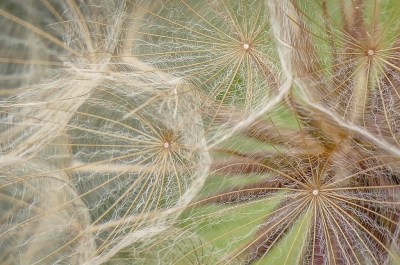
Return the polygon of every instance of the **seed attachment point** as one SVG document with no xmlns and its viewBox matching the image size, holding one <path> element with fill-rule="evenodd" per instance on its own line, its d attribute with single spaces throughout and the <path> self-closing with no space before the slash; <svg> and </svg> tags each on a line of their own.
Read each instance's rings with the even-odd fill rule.
<svg viewBox="0 0 400 265">
<path fill-rule="evenodd" d="M 168 142 L 164 142 L 163 147 L 166 149 L 168 149 L 170 145 Z"/>
<path fill-rule="evenodd" d="M 318 191 L 317 189 L 314 189 L 312 192 L 313 195 L 317 196 L 319 192 Z"/>
<path fill-rule="evenodd" d="M 249 44 L 245 43 L 243 45 L 243 49 L 246 50 L 248 50 L 250 48 Z"/>
<path fill-rule="evenodd" d="M 370 49 L 367 51 L 367 52 L 369 56 L 370 56 L 374 55 L 374 51 Z"/>
</svg>

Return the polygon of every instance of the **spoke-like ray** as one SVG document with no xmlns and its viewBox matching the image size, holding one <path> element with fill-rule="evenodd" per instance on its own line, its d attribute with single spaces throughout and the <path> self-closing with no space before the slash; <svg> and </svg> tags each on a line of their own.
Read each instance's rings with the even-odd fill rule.
<svg viewBox="0 0 400 265">
<path fill-rule="evenodd" d="M 272 242 L 270 239 L 272 238 L 268 238 L 268 241 L 264 243 L 260 243 L 263 245 L 261 252 L 265 255 L 271 250 L 271 246 L 273 246 L 277 241 L 282 239 L 283 234 L 290 228 L 298 217 L 303 211 L 307 206 L 308 201 L 309 203 L 309 198 L 304 197 L 300 200 L 296 201 L 296 207 L 290 211 L 287 215 L 283 220 L 279 220 L 271 226 L 267 226 L 267 229 L 261 228 L 255 236 L 251 243 L 246 244 L 246 246 L 237 250 L 234 250 L 232 255 L 230 255 L 228 262 L 236 258 L 240 255 L 247 250 L 250 257 L 246 258 L 246 265 L 250 262 L 259 257 L 259 247 L 260 241 L 264 241 L 266 236 L 273 231 L 276 227 L 281 225 L 282 223 L 286 223 L 284 228 L 280 229 L 278 227 L 278 235 L 274 234 Z M 253 251 L 249 249 L 254 246 L 252 245 L 256 245 L 257 251 L 256 256 L 251 252 Z M 277 212 L 282 210 L 281 207 Z"/>
<path fill-rule="evenodd" d="M 206 245 L 210 244 L 215 241 L 229 234 L 242 229 L 250 224 L 259 222 L 275 212 L 271 212 L 264 216 L 259 217 L 251 220 L 250 222 L 240 226 L 213 239 L 209 241 L 204 243 L 197 248 L 193 249 L 193 252 Z M 236 206 L 231 207 L 207 214 L 196 220 L 196 222 L 201 222 L 226 212 L 233 211 L 237 210 L 245 205 L 236 205 Z M 262 202 L 266 203 L 278 199 L 287 197 L 284 195 L 278 195 L 276 196 L 270 197 L 255 201 L 249 202 L 249 204 L 256 204 Z M 190 204 L 187 206 L 189 207 L 200 205 L 203 203 L 203 200 L 198 201 Z M 157 241 L 152 245 L 148 246 L 151 248 L 160 243 L 164 239 Z M 180 228 L 187 229 L 194 225 L 191 223 Z M 185 258 L 184 255 L 181 259 L 176 261 L 176 263 Z M 291 205 L 284 206 L 284 208 L 289 207 L 294 204 L 289 204 Z M 175 233 L 170 235 L 177 235 Z M 188 255 L 191 253 L 185 253 Z"/>
<path fill-rule="evenodd" d="M 340 195 L 330 193 L 325 195 L 327 197 L 329 197 L 333 199 L 338 200 L 350 205 L 354 206 L 355 208 L 359 208 L 371 213 L 372 214 L 376 216 L 378 216 L 382 218 L 396 226 L 397 225 L 397 221 L 391 219 L 384 215 L 380 214 L 380 213 L 370 209 L 358 204 L 352 202 L 348 199 L 357 200 L 362 200 L 360 199 L 353 199 L 352 197 Z M 362 201 L 374 203 L 377 201 L 364 199 Z"/>
<path fill-rule="evenodd" d="M 219 150 L 223 152 L 221 152 L 233 155 L 247 159 L 252 163 L 261 167 L 264 167 L 269 170 L 273 172 L 281 175 L 289 180 L 290 180 L 296 183 L 306 189 L 309 187 L 308 185 L 303 183 L 299 180 L 273 167 L 268 166 L 261 163 L 253 160 L 245 155 L 241 154 L 241 153 L 229 150 Z"/>
<path fill-rule="evenodd" d="M 346 77 L 346 79 L 345 79 L 328 93 L 321 98 L 320 101 L 321 102 L 331 95 L 335 93 L 336 92 L 340 89 L 343 89 L 347 82 L 349 82 L 352 78 L 358 74 L 363 66 L 361 63 L 360 66 L 353 71 L 350 76 Z M 351 90 L 352 93 L 350 97 L 351 98 L 352 98 L 354 93 L 354 89 Z M 365 62 L 369 59 L 365 58 L 364 60 Z M 350 104 L 347 104 L 346 107 L 347 110 L 347 106 Z"/>
<path fill-rule="evenodd" d="M 0 62 L 5 63 L 24 64 L 40 65 L 53 66 L 62 66 L 66 65 L 62 62 L 52 61 L 45 61 L 33 60 L 29 60 L 13 58 L 6 58 L 2 57 L 4 58 L 0 58 Z"/>
<path fill-rule="evenodd" d="M 328 199 L 326 199 L 327 203 L 333 208 L 340 212 L 339 216 L 340 215 L 343 221 L 345 221 L 350 228 L 351 226 L 351 228 L 360 240 L 371 257 L 377 265 L 381 263 L 376 259 L 378 257 L 374 256 L 379 253 L 374 253 L 370 248 L 365 240 L 360 233 L 360 231 L 362 231 L 372 238 L 375 242 L 379 245 L 392 257 L 396 259 L 399 259 L 398 255 L 397 255 L 387 248 L 383 242 L 382 242 L 365 227 L 357 220 L 343 209 L 337 206 L 332 202 Z M 355 222 L 353 226 L 350 221 Z M 358 226 L 360 230 L 357 229 Z"/>
<path fill-rule="evenodd" d="M 65 50 L 70 52 L 76 56 L 80 56 L 80 52 L 77 51 L 68 46 L 64 43 L 51 35 L 29 23 L 1 9 L 0 10 L 0 15 L 1 15 L 31 30 L 44 38 L 45 38 L 61 47 Z"/>
<path fill-rule="evenodd" d="M 47 0 L 41 0 L 41 1 L 52 14 L 57 18 L 58 22 L 63 22 L 64 20 L 61 16 Z M 81 41 L 77 36 L 74 30 L 71 29 L 68 25 L 68 24 L 63 23 L 64 27 L 69 33 L 73 35 L 76 40 L 77 38 L 77 42 L 80 48 L 85 53 L 89 52 L 87 50 Z"/>
<path fill-rule="evenodd" d="M 288 253 L 284 262 L 284 265 L 286 265 L 288 261 L 288 260 L 296 241 L 299 236 L 300 232 L 305 232 L 301 229 L 298 229 L 298 230 L 296 233 L 292 243 L 290 246 Z M 311 210 L 312 212 L 312 204 L 309 204 L 309 207 L 305 210 L 304 211 L 303 215 L 308 215 Z M 262 259 L 267 255 L 267 252 L 266 252 L 258 259 L 260 260 L 256 263 L 258 264 L 261 264 Z M 306 216 L 303 216 L 302 219 L 300 227 L 303 228 L 303 226 L 306 221 Z M 298 262 L 299 258 L 303 252 L 301 251 L 299 251 L 297 259 Z M 291 233 L 294 233 L 294 231 L 291 231 Z M 306 231 L 307 234 L 309 232 L 307 231 Z M 305 246 L 306 245 L 302 246 L 305 247 Z"/>
<path fill-rule="evenodd" d="M 96 190 L 120 177 L 128 171 L 130 170 L 128 169 L 124 172 L 122 172 L 117 175 L 106 181 L 101 185 L 97 186 L 90 190 L 85 193 L 81 194 L 78 198 L 75 198 L 60 205 L 52 209 L 47 211 L 47 212 L 28 219 L 14 227 L 4 231 L 0 234 L 0 237 L 13 229 L 17 228 L 28 223 L 29 222 L 34 221 L 38 218 L 45 214 L 50 212 L 57 211 L 68 205 L 78 199 L 82 198 L 86 195 Z M 11 182 L 1 186 L 0 189 L 1 189 L 7 186 L 17 183 L 18 182 Z M 145 160 L 141 161 L 141 163 L 145 163 L 146 161 L 147 160 L 152 158 L 152 156 L 156 156 L 158 154 L 156 153 L 149 157 Z M 31 179 L 32 179 L 32 177 L 27 178 L 29 179 L 19 180 L 17 181 L 19 182 L 25 181 Z M 49 172 L 45 172 L 45 174 L 53 173 L 56 171 L 51 171 Z M 38 177 L 42 177 L 40 176 L 44 173 L 37 173 Z M 99 219 L 98 218 L 97 222 L 101 220 Z M 59 171 L 61 170 L 56 170 Z"/>
<path fill-rule="evenodd" d="M 337 35 L 334 32 L 330 31 L 328 33 L 337 38 L 343 41 L 349 45 L 345 46 L 347 45 L 338 46 L 343 48 L 356 50 L 360 48 L 363 48 L 361 44 L 360 43 L 359 44 L 357 39 L 353 38 L 350 33 L 346 33 L 347 36 L 351 38 L 351 40 L 342 37 Z M 329 43 L 333 45 L 337 45 L 337 43 L 331 43 L 331 41 L 320 36 L 310 30 L 306 27 L 304 27 L 298 23 L 295 19 L 286 14 L 290 21 L 299 27 L 315 37 L 327 43 Z M 311 21 L 314 25 L 318 27 L 323 31 L 325 31 L 325 28 L 315 21 L 309 16 L 291 0 L 290 1 L 299 13 L 303 15 L 307 20 Z"/>
<path fill-rule="evenodd" d="M 291 188 L 284 187 L 282 183 L 278 182 L 278 183 L 273 182 L 269 183 L 265 183 L 265 182 L 251 184 L 242 186 L 238 188 L 234 188 L 227 190 L 225 190 L 219 193 L 210 195 L 205 198 L 201 200 L 201 204 L 220 203 L 218 204 L 238 202 L 245 200 L 250 197 L 255 197 L 253 196 L 261 197 L 273 192 L 276 192 L 281 190 L 283 191 L 302 192 L 295 189 Z"/>
<path fill-rule="evenodd" d="M 330 189 L 329 187 L 333 186 L 334 185 L 338 186 L 338 183 L 349 179 L 354 177 L 359 176 L 365 173 L 370 172 L 377 169 L 382 168 L 383 168 L 392 164 L 395 165 L 396 165 L 400 162 L 396 161 L 391 161 L 393 162 L 387 162 L 387 163 L 371 167 L 361 170 L 356 173 L 348 175 L 349 176 L 344 177 L 332 182 L 328 182 L 328 183 L 324 185 L 324 189 Z M 346 189 L 345 187 L 342 189 Z"/>
<path fill-rule="evenodd" d="M 209 244 L 229 234 L 241 229 L 250 224 L 254 223 L 258 223 L 259 221 L 269 217 L 275 214 L 279 211 L 280 211 L 284 210 L 298 203 L 298 201 L 296 201 L 288 204 L 276 210 L 272 211 L 267 214 L 255 219 L 254 219 L 247 223 L 227 232 L 203 244 Z M 256 203 L 272 201 L 276 199 L 282 198 L 286 198 L 287 195 L 277 195 L 279 196 L 275 196 L 251 202 L 252 203 Z M 205 216 L 197 221 L 200 221 L 207 219 L 214 215 L 218 215 L 221 213 L 219 212 L 215 213 L 208 214 L 211 216 Z M 235 207 L 231 207 L 225 210 L 222 210 L 223 212 L 236 209 L 241 207 L 245 207 L 243 205 L 239 205 Z M 183 256 L 175 262 L 175 264 L 184 258 L 186 256 Z M 200 245 L 199 247 L 193 250 L 194 251 L 201 247 Z M 186 254 L 187 255 L 191 254 L 190 253 L 190 252 Z M 230 256 L 231 260 L 234 258 Z M 187 226 L 190 226 L 194 224 L 191 224 Z M 198 201 L 201 202 L 203 201 Z M 247 206 L 249 205 L 244 205 Z M 185 228 L 187 227 L 182 227 Z"/>
<path fill-rule="evenodd" d="M 121 219 L 124 220 L 128 215 L 139 198 L 142 194 L 143 191 L 147 185 L 153 174 L 156 174 L 155 182 L 157 183 L 159 175 L 158 170 L 153 167 L 154 169 L 148 174 L 146 179 L 135 198 L 131 202 L 129 208 L 125 212 Z M 94 222 L 94 225 L 105 216 L 111 210 L 118 205 L 121 200 L 130 193 L 141 180 L 142 176 L 140 176 L 131 185 L 115 202 L 114 204 L 109 207 L 107 211 Z M 114 233 L 118 232 L 119 225 L 117 224 L 111 232 L 103 242 L 97 249 L 96 252 L 92 254 L 93 256 L 97 254 L 103 250 L 108 242 L 112 243 L 111 238 L 114 234 Z M 132 232 L 136 227 L 137 223 L 140 219 L 140 217 L 145 211 L 153 195 L 156 185 L 153 185 L 147 200 L 142 210 L 139 214 L 139 218 L 135 223 L 130 230 Z M 156 153 L 156 159 L 151 163 L 158 164 L 159 160 L 166 159 L 162 155 L 162 149 Z M 156 206 L 155 211 L 158 210 Z M 165 170 L 164 166 L 162 170 Z"/>
<path fill-rule="evenodd" d="M 169 19 L 163 17 L 142 7 L 139 5 L 129 0 L 128 1 L 128 3 L 138 8 L 142 9 L 146 12 L 160 19 L 172 24 L 173 25 L 180 27 L 189 31 L 191 31 L 203 37 L 209 38 L 215 40 L 219 42 L 228 43 L 228 41 L 223 39 L 212 37 L 214 36 L 207 35 L 193 29 L 185 26 L 179 23 L 173 21 Z M 233 41 L 234 39 L 230 37 Z M 184 4 L 183 0 L 181 0 L 183 2 Z M 206 22 L 207 24 L 209 23 L 207 22 Z"/>
<path fill-rule="evenodd" d="M 324 234 L 325 244 L 328 249 L 329 250 L 326 250 L 328 264 L 332 264 L 336 265 L 336 261 L 335 252 L 333 248 L 333 244 L 335 244 L 331 238 L 331 235 L 329 227 L 330 227 L 327 223 L 326 217 L 327 217 L 324 213 L 324 205 L 321 201 L 320 203 L 317 202 L 320 214 L 319 217 L 321 221 L 320 222 L 322 225 L 322 229 Z M 314 248 L 319 248 L 316 246 L 314 246 Z"/>
<path fill-rule="evenodd" d="M 187 4 L 184 0 L 180 0 L 181 2 L 182 3 L 197 16 L 203 21 L 214 29 L 218 32 L 227 37 L 233 41 L 238 42 L 237 40 L 229 35 L 225 32 L 222 31 L 209 22 L 197 12 Z"/>
<path fill-rule="evenodd" d="M 330 222 L 334 221 L 334 226 L 332 225 L 329 226 L 333 228 L 332 229 L 336 226 L 336 227 L 340 232 L 340 234 L 344 237 L 342 237 L 345 241 L 348 247 L 352 253 L 354 258 L 356 259 L 358 264 L 361 264 L 358 258 L 356 253 L 354 251 L 353 247 L 349 241 L 348 237 L 344 232 L 340 225 L 330 210 L 323 199 L 321 199 L 320 204 L 321 204 L 321 208 L 323 212 L 323 215 L 327 217 L 327 218 Z M 345 253 L 346 253 L 345 248 L 342 244 L 338 234 L 339 233 L 335 233 L 336 237 L 336 241 L 340 244 L 340 247 L 344 254 Z M 347 264 L 351 264 L 351 263 L 346 254 L 344 255 L 344 256 L 346 260 Z"/>
</svg>

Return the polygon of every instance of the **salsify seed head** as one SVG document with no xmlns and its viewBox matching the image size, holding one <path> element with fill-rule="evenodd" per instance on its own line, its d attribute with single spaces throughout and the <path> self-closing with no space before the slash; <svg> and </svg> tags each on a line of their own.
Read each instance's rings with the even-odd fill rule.
<svg viewBox="0 0 400 265">
<path fill-rule="evenodd" d="M 395 264 L 400 261 L 399 250 L 400 236 L 398 226 L 400 220 L 399 197 L 400 187 L 399 160 L 397 156 L 376 145 L 368 139 L 342 126 L 317 109 L 303 104 L 292 98 L 278 113 L 267 113 L 236 135 L 236 140 L 224 143 L 215 150 L 217 158 L 213 163 L 211 168 L 215 174 L 203 195 L 193 204 L 194 208 L 184 217 L 184 227 L 190 227 L 205 235 L 211 227 L 220 232 L 208 236 L 210 244 L 220 246 L 225 242 L 231 242 L 230 246 L 225 246 L 225 254 L 220 257 L 221 262 L 229 264 L 230 260 L 240 259 L 243 264 L 285 263 L 294 264 Z M 288 120 L 289 112 L 292 116 L 292 125 L 281 123 Z M 216 188 L 214 183 L 219 183 L 220 187 Z"/>
<path fill-rule="evenodd" d="M 33 0 L 27 1 L 3 0 L 0 4 L 0 247 L 1 264 L 222 264 L 400 264 L 400 208 L 399 79 L 400 10 L 398 1 L 324 0 L 204 0 Z"/>
</svg>

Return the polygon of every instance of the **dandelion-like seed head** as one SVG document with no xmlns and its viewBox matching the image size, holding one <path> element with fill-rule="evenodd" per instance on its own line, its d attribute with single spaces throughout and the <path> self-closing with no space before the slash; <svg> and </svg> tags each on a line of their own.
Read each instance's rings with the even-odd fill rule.
<svg viewBox="0 0 400 265">
<path fill-rule="evenodd" d="M 1 140 L 0 149 L 0 264 L 14 264 L 16 257 L 28 264 L 119 264 L 138 260 L 163 264 L 400 264 L 400 126 L 400 97 L 397 89 L 400 85 L 399 51 L 400 47 L 399 6 L 395 0 L 379 1 L 270 0 L 226 1 L 117 0 L 35 1 L 27 5 L 14 0 L 2 0 L 0 4 L 0 77 L 2 85 L 0 125 Z"/>
</svg>

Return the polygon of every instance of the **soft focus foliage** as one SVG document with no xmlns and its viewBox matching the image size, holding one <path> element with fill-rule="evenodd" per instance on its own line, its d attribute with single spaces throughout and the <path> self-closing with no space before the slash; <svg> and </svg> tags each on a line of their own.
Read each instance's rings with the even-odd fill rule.
<svg viewBox="0 0 400 265">
<path fill-rule="evenodd" d="M 394 0 L 226 0 L 222 1 L 210 0 L 3 0 L 0 6 L 0 264 L 259 264 L 400 264 L 400 145 L 398 120 L 400 111 L 399 69 L 400 5 Z"/>
</svg>

